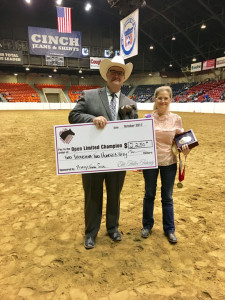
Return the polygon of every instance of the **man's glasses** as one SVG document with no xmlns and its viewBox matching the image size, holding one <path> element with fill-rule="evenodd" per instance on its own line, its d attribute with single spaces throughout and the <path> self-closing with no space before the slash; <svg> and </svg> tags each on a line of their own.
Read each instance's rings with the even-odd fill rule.
<svg viewBox="0 0 225 300">
<path fill-rule="evenodd" d="M 111 74 L 112 75 L 124 76 L 125 74 L 125 72 L 123 71 L 112 70 L 110 69 L 109 71 Z"/>
</svg>

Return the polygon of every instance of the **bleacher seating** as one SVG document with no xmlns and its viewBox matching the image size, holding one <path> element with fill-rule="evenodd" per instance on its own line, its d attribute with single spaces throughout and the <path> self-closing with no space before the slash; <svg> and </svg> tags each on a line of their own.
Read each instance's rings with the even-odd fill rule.
<svg viewBox="0 0 225 300">
<path fill-rule="evenodd" d="M 217 102 L 221 101 L 221 97 L 225 88 L 225 80 L 218 81 L 212 80 L 214 81 L 211 81 L 210 80 L 203 83 L 200 83 L 193 86 L 184 92 L 183 92 L 176 97 L 176 102 Z"/>
<path fill-rule="evenodd" d="M 66 89 L 66 86 L 65 85 L 53 84 L 35 84 L 35 87 L 40 90 L 42 90 L 44 88 L 56 88 L 64 90 Z"/>
<path fill-rule="evenodd" d="M 134 101 L 139 102 L 153 102 L 153 97 L 155 89 L 161 85 L 138 85 L 135 89 L 131 97 Z"/>
<path fill-rule="evenodd" d="M 5 99 L 9 102 L 41 102 L 38 94 L 35 90 L 35 89 L 30 86 L 30 85 L 23 83 L 0 83 L 0 92 Z"/>
<path fill-rule="evenodd" d="M 132 88 L 133 87 L 128 85 L 124 85 L 121 87 L 121 91 L 124 95 L 128 96 L 128 95 Z"/>
<path fill-rule="evenodd" d="M 80 98 L 83 90 L 87 90 L 92 89 L 100 88 L 100 86 L 78 85 L 72 85 L 69 90 L 68 95 L 71 101 L 72 102 L 74 103 L 78 101 Z"/>
</svg>

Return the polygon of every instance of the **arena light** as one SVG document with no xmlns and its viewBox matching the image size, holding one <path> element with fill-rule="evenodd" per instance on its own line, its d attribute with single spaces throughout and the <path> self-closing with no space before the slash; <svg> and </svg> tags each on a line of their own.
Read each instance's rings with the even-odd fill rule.
<svg viewBox="0 0 225 300">
<path fill-rule="evenodd" d="M 18 74 L 16 73 L 14 73 L 14 76 L 18 76 Z"/>
<path fill-rule="evenodd" d="M 169 67 L 170 67 L 174 66 L 170 63 Z"/>
<path fill-rule="evenodd" d="M 25 0 L 29 5 L 31 2 L 31 0 Z"/>
<path fill-rule="evenodd" d="M 106 58 L 110 57 L 110 50 L 109 49 L 105 49 L 104 52 L 104 57 L 108 57 Z"/>
<path fill-rule="evenodd" d="M 172 40 L 175 41 L 176 39 L 175 35 L 174 37 L 173 35 Z"/>
<path fill-rule="evenodd" d="M 151 77 L 152 75 L 152 73 L 147 74 Z"/>
<path fill-rule="evenodd" d="M 194 56 L 192 60 L 194 62 L 197 60 Z"/>
<path fill-rule="evenodd" d="M 31 69 L 28 67 L 26 67 L 26 71 L 29 71 Z"/>
<path fill-rule="evenodd" d="M 92 6 L 90 3 L 86 3 L 85 7 L 85 11 L 91 11 L 89 10 L 93 7 Z"/>
<path fill-rule="evenodd" d="M 61 5 L 62 4 L 62 0 L 57 0 L 56 3 L 57 5 Z"/>
<path fill-rule="evenodd" d="M 88 56 L 89 54 L 89 48 L 85 47 L 83 47 L 82 50 L 82 55 L 84 56 Z"/>
<path fill-rule="evenodd" d="M 154 46 L 152 45 L 150 45 L 149 49 L 152 50 L 154 49 Z"/>
<path fill-rule="evenodd" d="M 205 29 L 206 27 L 207 26 L 203 23 L 201 26 L 201 29 Z"/>
<path fill-rule="evenodd" d="M 82 69 L 79 69 L 79 73 L 82 74 Z"/>
<path fill-rule="evenodd" d="M 57 72 L 57 69 L 55 68 L 54 67 L 53 72 Z"/>
</svg>

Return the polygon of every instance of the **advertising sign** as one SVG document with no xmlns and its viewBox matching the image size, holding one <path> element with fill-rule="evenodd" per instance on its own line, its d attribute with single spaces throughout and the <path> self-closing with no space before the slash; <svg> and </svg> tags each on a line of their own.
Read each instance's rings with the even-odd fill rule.
<svg viewBox="0 0 225 300">
<path fill-rule="evenodd" d="M 17 64 L 21 65 L 23 64 L 23 60 L 22 51 L 18 51 L 4 50 L 0 50 L 0 64 Z"/>
<path fill-rule="evenodd" d="M 212 60 L 203 61 L 203 65 L 202 70 L 204 70 L 213 69 L 215 66 L 215 59 L 210 59 Z"/>
<path fill-rule="evenodd" d="M 54 56 L 59 55 L 57 56 L 72 57 L 77 58 L 81 57 L 81 32 L 74 31 L 71 33 L 60 33 L 54 29 L 34 27 L 28 27 L 29 44 L 29 48 L 30 54 L 48 56 L 46 55 Z"/>
<path fill-rule="evenodd" d="M 216 68 L 217 68 L 225 66 L 225 57 L 219 57 L 221 58 L 217 58 L 216 61 Z"/>
<path fill-rule="evenodd" d="M 104 58 L 94 57 L 90 57 L 90 69 L 99 69 L 99 66 L 101 62 Z"/>
<path fill-rule="evenodd" d="M 194 72 L 201 71 L 201 62 L 196 63 L 192 64 L 191 65 L 191 72 Z"/>
</svg>

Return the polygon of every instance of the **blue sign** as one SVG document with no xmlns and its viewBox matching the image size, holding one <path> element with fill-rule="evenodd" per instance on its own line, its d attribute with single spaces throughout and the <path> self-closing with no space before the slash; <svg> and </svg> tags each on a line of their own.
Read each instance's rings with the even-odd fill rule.
<svg viewBox="0 0 225 300">
<path fill-rule="evenodd" d="M 29 48 L 30 54 L 37 55 L 44 55 L 42 56 L 51 55 L 57 55 L 67 57 L 71 57 L 78 58 L 82 56 L 81 43 L 81 32 L 75 31 L 71 33 L 59 33 L 57 30 L 53 29 L 34 27 L 28 27 L 29 43 Z"/>
</svg>

